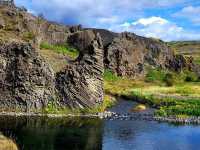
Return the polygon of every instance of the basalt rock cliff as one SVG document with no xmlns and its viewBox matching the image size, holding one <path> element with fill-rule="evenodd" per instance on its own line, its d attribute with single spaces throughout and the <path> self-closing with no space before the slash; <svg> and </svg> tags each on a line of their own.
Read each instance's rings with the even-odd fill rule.
<svg viewBox="0 0 200 150">
<path fill-rule="evenodd" d="M 29 44 L 22 44 L 12 43 L 10 44 L 0 44 L 0 111 L 27 111 L 31 110 L 40 109 L 46 106 L 49 100 L 53 99 L 54 91 L 54 74 L 52 70 L 48 65 L 39 55 L 33 47 Z"/>
<path fill-rule="evenodd" d="M 37 50 L 29 44 L 19 44 L 15 43 L 5 44 L 0 44 L 0 111 L 15 111 L 29 112 L 36 111 L 40 110 L 44 108 L 50 103 L 56 103 L 63 106 L 69 106 L 72 108 L 91 108 L 103 102 L 103 51 L 100 37 L 91 31 L 86 32 L 73 35 L 81 39 L 83 35 L 87 41 L 82 40 L 82 44 L 86 46 L 86 49 L 80 49 L 81 51 L 80 56 L 73 62 L 67 66 L 65 70 L 57 73 L 57 76 L 48 64 L 40 55 Z"/>
<path fill-rule="evenodd" d="M 173 50 L 166 43 L 159 39 L 147 38 L 136 35 L 133 33 L 126 32 L 122 33 L 115 33 L 107 30 L 99 29 L 89 29 L 101 35 L 104 48 L 104 67 L 111 70 L 115 73 L 120 76 L 127 76 L 135 78 L 144 76 L 148 70 L 148 68 L 155 68 L 168 69 L 176 72 L 180 72 L 185 69 L 195 72 L 200 76 L 199 71 L 199 66 L 195 64 L 192 57 L 185 57 L 179 54 L 175 54 Z"/>
<path fill-rule="evenodd" d="M 71 64 L 66 67 L 66 69 L 57 74 L 57 82 L 56 84 L 60 94 L 61 94 L 61 103 L 68 104 L 72 108 L 77 107 L 79 108 L 92 107 L 103 102 L 103 72 L 104 68 L 103 59 L 103 52 L 101 40 L 99 34 L 95 34 L 91 31 L 86 31 L 82 32 L 79 32 L 70 37 L 70 40 L 74 43 L 80 43 L 76 46 L 80 51 L 79 57 Z"/>
<path fill-rule="evenodd" d="M 131 76 L 136 77 L 142 75 L 144 75 L 146 67 L 148 66 L 165 68 L 167 61 L 173 59 L 173 52 L 169 49 L 165 43 L 161 41 L 148 38 L 141 37 L 134 34 L 125 32 L 126 33 L 120 33 L 118 37 L 114 38 L 112 42 L 110 44 L 105 50 L 105 57 L 104 61 L 106 67 L 112 70 L 121 76 Z"/>
</svg>

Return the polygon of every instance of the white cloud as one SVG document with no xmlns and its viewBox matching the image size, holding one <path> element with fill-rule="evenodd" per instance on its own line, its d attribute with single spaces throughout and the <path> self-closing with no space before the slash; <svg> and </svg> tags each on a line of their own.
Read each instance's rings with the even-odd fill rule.
<svg viewBox="0 0 200 150">
<path fill-rule="evenodd" d="M 164 40 L 192 39 L 200 39 L 200 34 L 193 31 L 189 31 L 184 29 L 175 23 L 163 18 L 156 16 L 145 18 L 143 17 L 148 15 L 148 11 L 150 11 L 150 14 L 152 9 L 163 8 L 163 11 L 167 10 L 176 6 L 184 6 L 186 1 L 188 3 L 193 0 L 72 0 L 74 1 L 68 0 L 15 0 L 18 5 L 22 5 L 26 6 L 29 10 L 35 14 L 43 13 L 43 14 L 47 19 L 68 24 L 81 24 L 86 27 L 91 27 L 111 29 L 111 30 L 120 32 L 125 31 L 129 31 L 137 33 L 137 34 L 152 37 L 160 38 Z M 196 24 L 200 23 L 200 13 L 199 11 L 200 7 L 194 7 L 190 6 L 183 9 L 177 16 L 185 16 L 192 19 Z M 130 20 L 134 20 L 131 23 Z"/>
<path fill-rule="evenodd" d="M 38 13 L 43 13 L 48 19 L 61 22 L 72 24 L 78 24 L 80 23 L 87 26 L 98 26 L 98 23 L 104 23 L 106 28 L 110 23 L 123 22 L 130 19 L 136 19 L 144 14 L 144 9 L 149 8 L 163 8 L 172 6 L 176 4 L 182 3 L 186 0 L 172 0 L 174 1 L 168 0 L 126 0 L 72 0 L 74 1 L 68 0 L 15 0 L 18 5 L 24 5 L 34 12 Z"/>
<path fill-rule="evenodd" d="M 190 20 L 196 25 L 200 25 L 200 6 L 195 7 L 193 6 L 189 6 L 185 7 L 180 11 L 174 14 L 173 15 L 173 16 L 178 17 L 186 18 Z"/>
<path fill-rule="evenodd" d="M 123 31 L 127 31 L 136 33 L 136 34 L 148 37 L 160 38 L 166 41 L 179 40 L 189 40 L 200 39 L 200 32 L 199 34 L 196 32 L 184 30 L 183 28 L 170 21 L 160 17 L 153 16 L 153 17 L 146 18 L 142 18 L 136 21 L 129 23 L 130 22 L 126 22 L 122 24 L 111 27 L 111 30 L 113 30 L 117 32 Z"/>
<path fill-rule="evenodd" d="M 165 19 L 158 17 L 153 17 L 155 16 L 148 18 L 142 18 L 137 21 L 132 23 L 132 25 L 141 25 L 139 24 L 146 26 L 153 24 L 158 24 L 163 25 L 169 22 Z"/>
<path fill-rule="evenodd" d="M 113 24 L 118 22 L 119 20 L 120 19 L 116 16 L 113 16 L 109 17 L 102 17 L 97 19 L 97 22 L 101 24 Z"/>
</svg>

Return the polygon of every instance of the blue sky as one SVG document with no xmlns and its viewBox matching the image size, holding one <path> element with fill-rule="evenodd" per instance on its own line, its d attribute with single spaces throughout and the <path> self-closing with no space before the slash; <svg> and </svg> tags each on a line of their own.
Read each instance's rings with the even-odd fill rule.
<svg viewBox="0 0 200 150">
<path fill-rule="evenodd" d="M 55 21 L 69 25 L 81 24 L 85 27 L 105 28 L 117 32 L 130 31 L 143 36 L 150 37 L 159 38 L 166 41 L 183 40 L 200 40 L 200 0 L 14 0 L 18 6 L 24 6 L 32 13 L 36 15 L 42 13 L 46 18 L 50 20 Z"/>
</svg>

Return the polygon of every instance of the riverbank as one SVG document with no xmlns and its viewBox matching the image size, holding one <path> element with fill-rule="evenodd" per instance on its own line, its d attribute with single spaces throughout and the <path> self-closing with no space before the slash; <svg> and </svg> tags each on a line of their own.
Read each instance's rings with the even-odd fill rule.
<svg viewBox="0 0 200 150">
<path fill-rule="evenodd" d="M 69 114 L 55 114 L 35 113 L 24 113 L 8 112 L 4 112 L 0 113 L 0 117 L 11 117 L 18 118 L 22 117 L 35 118 L 56 118 L 54 119 L 63 118 L 69 118 L 67 119 L 74 118 L 97 119 L 103 120 L 118 121 L 116 120 L 125 121 L 147 121 L 147 123 L 152 121 L 161 122 L 165 122 L 175 124 L 189 125 L 192 124 L 200 125 L 200 117 L 183 117 L 172 116 L 166 117 L 156 116 L 155 113 L 156 109 L 155 109 L 148 107 L 145 109 L 141 111 L 133 111 L 135 107 L 136 107 L 140 104 L 139 103 L 122 99 L 121 98 L 116 105 L 106 111 L 97 113 L 79 114 L 67 113 Z"/>
<path fill-rule="evenodd" d="M 155 117 L 171 118 L 175 118 L 174 117 L 183 119 L 193 117 L 200 117 L 200 83 L 196 76 L 195 77 L 193 73 L 187 72 L 176 73 L 165 71 L 158 70 L 150 70 L 146 75 L 145 79 L 137 80 L 126 78 L 119 77 L 115 75 L 110 72 L 105 75 L 105 84 L 104 82 L 105 93 L 119 97 L 120 97 L 141 103 L 157 109 L 155 112 Z M 187 80 L 190 78 L 192 80 Z M 168 119 L 163 119 L 166 120 Z"/>
</svg>

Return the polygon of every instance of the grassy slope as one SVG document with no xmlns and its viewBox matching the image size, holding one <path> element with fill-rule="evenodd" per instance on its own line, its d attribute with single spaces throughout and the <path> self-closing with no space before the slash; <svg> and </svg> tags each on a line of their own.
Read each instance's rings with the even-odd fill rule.
<svg viewBox="0 0 200 150">
<path fill-rule="evenodd" d="M 200 41 L 185 41 L 181 42 L 169 42 L 168 44 L 176 53 L 185 55 L 186 56 L 190 56 L 194 57 L 195 62 L 199 64 L 200 64 Z"/>
<path fill-rule="evenodd" d="M 67 45 L 51 45 L 47 43 L 41 43 L 40 48 L 40 53 L 45 59 L 52 67 L 55 72 L 61 71 L 66 65 L 67 64 L 69 60 L 73 60 L 78 57 L 79 51 Z"/>
<path fill-rule="evenodd" d="M 121 78 L 116 76 L 107 70 L 105 73 L 105 85 L 104 83 L 105 92 L 108 94 L 120 96 L 125 96 L 133 99 L 137 98 L 141 102 L 146 104 L 152 107 L 158 108 L 157 115 L 164 116 L 169 116 L 173 115 L 178 116 L 200 116 L 200 83 L 196 81 L 197 82 L 186 82 L 185 80 L 188 75 L 185 75 L 185 73 L 177 74 L 179 75 L 173 74 L 173 86 L 167 86 L 164 76 L 168 74 L 168 72 L 155 71 L 156 75 L 150 70 L 146 77 L 146 79 L 138 81 L 125 78 Z"/>
</svg>

